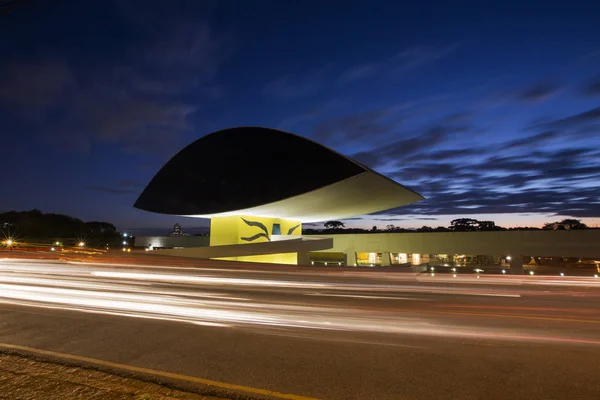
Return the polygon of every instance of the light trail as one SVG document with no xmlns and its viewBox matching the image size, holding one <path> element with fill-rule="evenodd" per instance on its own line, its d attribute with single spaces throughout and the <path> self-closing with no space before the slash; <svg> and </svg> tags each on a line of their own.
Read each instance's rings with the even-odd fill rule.
<svg viewBox="0 0 600 400">
<path fill-rule="evenodd" d="M 532 329 L 514 329 L 486 326 L 472 314 L 455 312 L 469 321 L 448 320 L 448 314 L 431 309 L 420 313 L 418 309 L 392 307 L 367 309 L 359 306 L 340 305 L 332 300 L 326 305 L 301 301 L 304 296 L 342 298 L 352 301 L 397 301 L 393 304 L 436 301 L 429 295 L 459 296 L 468 295 L 508 298 L 504 301 L 519 301 L 523 293 L 532 294 L 522 287 L 514 288 L 478 289 L 478 281 L 469 287 L 457 287 L 417 283 L 410 286 L 391 282 L 383 284 L 368 279 L 363 283 L 356 283 L 334 276 L 323 282 L 311 281 L 306 282 L 283 273 L 260 278 L 254 274 L 252 278 L 240 277 L 249 271 L 241 270 L 172 269 L 167 274 L 164 266 L 154 266 L 71 263 L 36 261 L 13 262 L 4 260 L 0 264 L 0 303 L 41 308 L 188 323 L 221 328 L 261 329 L 266 333 L 271 333 L 296 335 L 298 330 L 307 331 L 358 333 L 365 332 L 395 335 L 430 336 L 472 339 L 483 338 L 600 345 L 600 340 L 583 337 L 567 337 L 538 334 Z M 277 301 L 272 300 L 271 293 L 278 293 Z M 483 312 L 478 318 L 487 316 Z M 527 318 L 521 315 L 514 318 Z"/>
</svg>

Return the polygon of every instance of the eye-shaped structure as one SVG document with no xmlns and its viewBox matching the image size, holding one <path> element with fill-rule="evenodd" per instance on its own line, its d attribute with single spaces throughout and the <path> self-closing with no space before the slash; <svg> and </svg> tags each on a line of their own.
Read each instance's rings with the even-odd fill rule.
<svg viewBox="0 0 600 400">
<path fill-rule="evenodd" d="M 423 199 L 419 194 L 337 152 L 303 137 L 277 130 L 258 127 L 238 127 L 214 132 L 195 141 L 176 154 L 155 176 L 144 190 L 135 203 L 135 208 L 158 213 L 211 218 L 231 216 L 252 216 L 284 219 L 302 222 L 312 222 L 347 218 L 394 208 Z"/>
</svg>

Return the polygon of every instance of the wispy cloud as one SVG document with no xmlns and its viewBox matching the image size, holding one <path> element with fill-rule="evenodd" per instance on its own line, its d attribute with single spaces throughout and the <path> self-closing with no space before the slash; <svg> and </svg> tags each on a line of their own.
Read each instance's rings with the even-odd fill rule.
<svg viewBox="0 0 600 400">
<path fill-rule="evenodd" d="M 507 142 L 501 147 L 503 150 L 507 150 L 526 147 L 533 148 L 557 137 L 559 132 L 553 131 L 545 131 L 538 134 L 527 136 L 511 141 Z"/>
<path fill-rule="evenodd" d="M 0 80 L 0 101 L 4 106 L 22 113 L 30 112 L 32 108 L 44 111 L 62 103 L 74 91 L 78 90 L 77 80 L 72 70 L 64 60 L 49 58 L 32 62 L 11 62 L 5 63 L 3 68 L 0 68 L 1 73 Z"/>
<path fill-rule="evenodd" d="M 329 116 L 320 119 L 314 126 L 310 135 L 321 142 L 334 146 L 340 144 L 349 144 L 363 141 L 367 137 L 372 144 L 377 139 L 382 139 L 386 136 L 392 134 L 401 126 L 405 118 L 409 115 L 413 103 L 400 103 L 387 106 L 345 113 L 341 115 Z"/>
<path fill-rule="evenodd" d="M 278 128 L 284 130 L 294 130 L 299 125 L 303 123 L 308 123 L 316 121 L 321 118 L 325 117 L 329 114 L 339 110 L 348 103 L 347 99 L 339 97 L 341 98 L 335 98 L 325 101 L 314 106 L 292 115 L 284 119 L 279 123 Z"/>
<path fill-rule="evenodd" d="M 537 102 L 541 101 L 546 100 L 555 95 L 560 90 L 560 86 L 557 82 L 549 81 L 544 81 L 542 82 L 538 82 L 528 87 L 517 95 L 517 99 L 522 101 L 529 102 Z"/>
<path fill-rule="evenodd" d="M 443 161 L 437 160 L 435 151 L 431 151 L 430 156 L 425 155 L 410 163 L 401 162 L 397 164 L 397 170 L 390 173 L 392 177 L 414 188 L 427 198 L 423 201 L 385 214 L 413 215 L 418 214 L 437 214 L 448 215 L 513 213 L 522 212 L 542 213 L 580 217 L 600 217 L 600 199 L 599 195 L 600 166 L 593 162 L 593 150 L 585 147 L 574 147 L 570 149 L 552 150 L 533 150 L 505 155 L 495 152 L 485 152 L 481 148 L 478 162 L 463 162 L 464 155 L 461 151 L 455 152 L 455 158 L 447 158 Z M 509 146 L 516 141 L 507 141 L 505 147 Z M 532 135 L 532 142 L 539 136 L 545 135 Z"/>
<path fill-rule="evenodd" d="M 338 82 L 346 83 L 370 77 L 376 74 L 384 74 L 387 76 L 401 76 L 409 72 L 432 64 L 448 56 L 454 52 L 459 48 L 459 44 L 455 43 L 444 47 L 426 46 L 417 46 L 408 48 L 389 59 L 376 62 L 370 62 L 353 66 L 342 72 L 338 78 Z"/>
<path fill-rule="evenodd" d="M 598 76 L 591 79 L 584 83 L 581 89 L 581 93 L 585 96 L 591 97 L 592 96 L 600 96 L 600 76 Z"/>
<path fill-rule="evenodd" d="M 553 120 L 546 122 L 540 125 L 551 129 L 557 129 L 574 128 L 579 127 L 584 124 L 600 121 L 600 107 L 598 107 L 567 117 Z"/>
<path fill-rule="evenodd" d="M 487 133 L 478 125 L 487 120 L 478 114 L 487 112 L 485 106 L 478 110 L 476 98 L 468 111 L 448 113 L 448 108 L 432 109 L 430 103 L 420 103 L 386 113 L 384 108 L 332 118 L 317 126 L 318 141 L 325 138 L 337 148 L 348 141 L 362 144 L 364 150 L 350 155 L 358 161 L 381 171 L 425 196 L 426 200 L 382 214 L 432 218 L 436 215 L 504 214 L 529 212 L 538 214 L 570 216 L 581 218 L 600 216 L 600 167 L 597 162 L 598 152 L 593 142 L 600 127 L 600 108 L 593 108 L 562 117 L 543 120 L 516 130 L 513 134 L 494 138 L 493 145 L 475 144 L 474 138 Z M 420 128 L 412 128 L 414 117 L 422 114 L 424 109 L 428 110 Z"/>
<path fill-rule="evenodd" d="M 375 168 L 391 161 L 397 160 L 399 155 L 405 157 L 413 155 L 422 149 L 428 146 L 438 146 L 442 141 L 446 140 L 448 134 L 455 132 L 457 128 L 446 126 L 434 126 L 417 135 L 404 137 L 391 143 L 379 146 L 371 150 L 358 153 L 352 156 L 369 167 Z"/>
<path fill-rule="evenodd" d="M 333 64 L 329 64 L 317 69 L 304 74 L 296 73 L 292 73 L 284 75 L 266 84 L 263 90 L 263 94 L 272 97 L 280 99 L 293 99 L 303 97 L 317 93 L 323 86 L 326 82 L 333 69 Z"/>
<path fill-rule="evenodd" d="M 41 57 L 34 61 L 22 60 L 0 66 L 0 107 L 6 108 L 49 144 L 57 144 L 64 148 L 87 152 L 97 143 L 111 144 L 129 152 L 172 152 L 180 145 L 179 138 L 190 129 L 189 117 L 197 110 L 203 100 L 214 99 L 215 77 L 221 65 L 230 55 L 233 47 L 227 35 L 217 34 L 202 15 L 181 13 L 176 10 L 168 10 L 167 14 L 159 9 L 150 8 L 146 3 L 123 2 L 122 10 L 127 20 L 142 33 L 136 41 L 132 40 L 118 58 L 88 65 L 82 64 L 72 65 L 64 59 Z M 187 94 L 194 91 L 193 103 Z M 147 22 L 137 24 L 140 19 Z"/>
<path fill-rule="evenodd" d="M 341 83 L 349 82 L 369 77 L 375 74 L 382 69 L 382 65 L 378 63 L 369 63 L 351 67 L 342 73 L 338 78 L 338 82 L 343 82 Z"/>
<path fill-rule="evenodd" d="M 267 84 L 263 90 L 263 94 L 280 99 L 294 99 L 316 94 L 331 82 L 346 83 L 371 77 L 377 74 L 384 74 L 388 77 L 393 76 L 400 76 L 416 69 L 432 64 L 456 51 L 458 44 L 454 44 L 444 47 L 424 46 L 411 47 L 386 60 L 369 62 L 353 66 L 341 72 L 336 72 L 332 63 L 306 73 L 292 73 L 281 76 Z"/>
</svg>

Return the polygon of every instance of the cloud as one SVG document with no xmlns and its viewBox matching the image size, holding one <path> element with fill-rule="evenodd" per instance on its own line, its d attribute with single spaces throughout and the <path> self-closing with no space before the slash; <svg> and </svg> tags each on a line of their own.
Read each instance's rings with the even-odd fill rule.
<svg viewBox="0 0 600 400">
<path fill-rule="evenodd" d="M 373 76 L 376 74 L 384 74 L 396 76 L 401 76 L 409 72 L 432 64 L 448 56 L 454 52 L 459 48 L 459 44 L 455 43 L 444 47 L 428 46 L 420 46 L 410 47 L 406 49 L 389 59 L 378 62 L 370 62 L 353 66 L 342 72 L 338 78 L 338 82 L 346 83 Z"/>
<path fill-rule="evenodd" d="M 193 86 L 198 86 L 202 83 L 212 81 L 215 77 L 221 64 L 231 55 L 233 44 L 229 36 L 218 36 L 209 24 L 201 19 L 186 17 L 180 17 L 158 37 L 156 41 L 143 48 L 132 50 L 132 55 L 142 63 L 152 67 L 149 72 L 158 71 L 158 75 L 164 78 L 163 72 L 168 71 L 172 74 L 182 74 L 191 81 Z"/>
<path fill-rule="evenodd" d="M 560 90 L 560 86 L 558 83 L 550 81 L 545 81 L 541 82 L 538 82 L 528 87 L 517 95 L 517 99 L 521 101 L 528 102 L 539 102 L 548 99 L 554 95 Z"/>
<path fill-rule="evenodd" d="M 443 120 L 444 123 L 463 123 L 475 116 L 475 113 L 471 110 L 467 111 L 460 111 L 452 113 L 446 116 Z"/>
<path fill-rule="evenodd" d="M 600 128 L 600 108 L 593 108 L 562 117 L 540 120 L 502 137 L 490 114 L 499 121 L 512 113 L 515 101 L 526 102 L 542 101 L 559 92 L 560 84 L 550 81 L 535 82 L 521 91 L 513 89 L 504 91 L 501 103 L 482 102 L 471 96 L 459 103 L 460 96 L 440 97 L 429 101 L 422 100 L 391 109 L 385 107 L 322 119 L 315 126 L 313 134 L 317 140 L 326 142 L 336 148 L 361 149 L 348 154 L 357 161 L 376 169 L 425 196 L 426 200 L 394 210 L 380 213 L 378 218 L 398 215 L 413 218 L 418 215 L 433 218 L 437 215 L 469 215 L 487 213 L 525 213 L 583 217 L 600 217 L 600 170 L 596 138 Z"/>
<path fill-rule="evenodd" d="M 598 76 L 587 81 L 583 86 L 581 90 L 581 93 L 585 96 L 600 96 L 600 76 Z"/>
<path fill-rule="evenodd" d="M 195 110 L 191 105 L 169 101 L 162 102 L 131 96 L 116 96 L 109 92 L 108 98 L 97 97 L 93 98 L 85 97 L 78 107 L 78 113 L 80 132 L 90 135 L 95 140 L 107 143 L 119 144 L 124 149 L 130 151 L 159 151 L 166 146 L 170 147 L 169 142 L 173 141 L 179 133 L 189 130 L 188 116 Z"/>
<path fill-rule="evenodd" d="M 568 117 L 552 120 L 539 125 L 537 125 L 551 129 L 556 129 L 573 128 L 591 122 L 600 121 L 600 107 L 597 107 Z"/>
<path fill-rule="evenodd" d="M 455 43 L 444 47 L 426 46 L 411 47 L 395 56 L 391 61 L 391 72 L 395 74 L 403 74 L 410 71 L 433 63 L 453 53 L 459 48 L 459 44 Z"/>
<path fill-rule="evenodd" d="M 30 63 L 24 62 L 8 62 L 0 71 L 0 102 L 11 109 L 16 110 L 35 108 L 44 110 L 52 107 L 56 104 L 62 102 L 72 91 L 77 89 L 76 79 L 71 69 L 64 61 L 56 59 L 48 59 Z"/>
<path fill-rule="evenodd" d="M 279 123 L 278 128 L 284 130 L 293 130 L 298 124 L 314 122 L 328 114 L 338 110 L 348 102 L 343 98 L 333 98 L 333 99 L 325 101 L 319 104 L 309 108 L 299 113 L 297 113 L 284 119 Z"/>
<path fill-rule="evenodd" d="M 385 74 L 389 76 L 400 76 L 411 71 L 431 64 L 451 54 L 458 48 L 458 43 L 443 47 L 427 46 L 410 47 L 387 60 L 366 63 L 353 66 L 339 73 L 336 82 L 341 83 L 347 83 L 380 74 Z M 268 83 L 263 90 L 263 94 L 280 99 L 292 99 L 304 97 L 318 93 L 328 82 L 333 73 L 333 64 L 328 64 L 322 68 L 303 74 L 293 73 L 282 76 Z"/>
<path fill-rule="evenodd" d="M 594 150 L 584 147 L 558 150 L 535 150 L 519 155 L 502 156 L 496 153 L 484 154 L 479 162 L 461 163 L 462 155 L 458 151 L 454 159 L 450 158 L 443 162 L 428 161 L 418 161 L 413 164 L 400 167 L 390 175 L 425 196 L 426 200 L 381 214 L 412 215 L 416 214 L 433 215 L 437 214 L 460 215 L 491 213 L 506 213 L 523 212 L 568 215 L 579 218 L 600 216 L 600 193 L 598 183 L 600 179 L 600 167 L 593 159 Z"/>
<path fill-rule="evenodd" d="M 380 108 L 338 116 L 319 122 L 313 129 L 312 135 L 322 142 L 343 141 L 349 141 L 363 138 L 368 136 L 373 137 L 389 131 L 393 128 L 398 126 L 399 122 L 390 108 Z"/>
<path fill-rule="evenodd" d="M 376 147 L 370 150 L 357 153 L 351 156 L 368 166 L 373 168 L 391 161 L 400 162 L 405 160 L 411 156 L 415 156 L 420 151 L 425 148 L 431 148 L 440 145 L 450 134 L 463 131 L 467 128 L 447 125 L 438 125 L 426 129 L 420 133 L 412 136 L 403 137 L 387 144 Z M 455 152 L 454 156 L 458 155 Z"/>
<path fill-rule="evenodd" d="M 582 189 L 575 194 L 578 200 L 574 201 L 573 193 L 562 193 L 549 189 L 547 190 L 531 190 L 521 193 L 504 193 L 500 194 L 487 191 L 470 191 L 456 194 L 448 193 L 438 196 L 429 197 L 418 205 L 405 207 L 385 213 L 402 215 L 407 214 L 432 214 L 453 215 L 519 213 L 523 212 L 534 213 L 542 213 L 560 215 L 567 215 L 580 218 L 600 216 L 600 202 L 590 202 L 596 191 L 589 189 Z"/>
<path fill-rule="evenodd" d="M 319 69 L 311 71 L 306 74 L 301 74 L 293 73 L 282 76 L 266 84 L 263 90 L 263 94 L 279 99 L 293 99 L 303 97 L 314 94 L 320 91 L 326 81 L 327 76 L 330 74 L 333 67 L 331 63 Z"/>
<path fill-rule="evenodd" d="M 399 221 L 408 220 L 404 218 L 380 218 L 374 217 L 372 218 L 368 218 L 371 220 L 385 222 L 395 222 Z"/>
<path fill-rule="evenodd" d="M 558 133 L 555 131 L 544 131 L 544 132 L 518 139 L 508 142 L 501 147 L 504 151 L 505 150 L 520 148 L 524 147 L 533 148 L 557 137 Z"/>
<path fill-rule="evenodd" d="M 380 64 L 374 63 L 370 63 L 368 64 L 358 65 L 351 68 L 343 72 L 338 78 L 338 82 L 348 82 L 356 80 L 369 77 L 377 73 L 382 67 Z"/>
<path fill-rule="evenodd" d="M 416 162 L 439 161 L 452 160 L 460 157 L 464 158 L 470 156 L 484 154 L 488 148 L 472 147 L 457 149 L 443 149 L 424 147 L 418 152 L 411 155 L 406 155 L 401 159 L 405 162 Z"/>
<path fill-rule="evenodd" d="M 130 24 L 141 33 L 122 45 L 123 52 L 110 53 L 112 57 L 88 64 L 84 62 L 70 63 L 65 60 L 80 58 L 79 53 L 61 59 L 54 57 L 40 57 L 22 60 L 0 66 L 0 107 L 9 110 L 11 116 L 46 143 L 81 152 L 88 152 L 98 143 L 110 144 L 128 152 L 171 152 L 180 147 L 183 134 L 191 130 L 189 118 L 203 103 L 223 95 L 225 90 L 215 82 L 218 70 L 231 54 L 233 46 L 228 35 L 218 33 L 207 21 L 208 15 L 180 12 L 178 8 L 150 8 L 146 2 L 118 2 L 125 22 Z M 44 54 L 52 54 L 52 49 L 45 49 Z"/>
</svg>

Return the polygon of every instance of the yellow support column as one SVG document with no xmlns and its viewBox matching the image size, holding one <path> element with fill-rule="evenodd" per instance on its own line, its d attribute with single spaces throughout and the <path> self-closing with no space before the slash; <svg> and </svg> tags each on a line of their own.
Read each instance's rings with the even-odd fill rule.
<svg viewBox="0 0 600 400">
<path fill-rule="evenodd" d="M 228 217 L 216 217 L 211 219 L 210 246 L 214 246 L 268 242 L 275 240 L 286 240 L 285 236 L 295 236 L 300 237 L 302 232 L 302 226 L 300 222 L 274 218 L 247 216 L 232 216 Z M 297 253 L 286 253 L 284 254 L 272 254 L 230 257 L 223 259 L 252 262 L 291 264 L 297 264 Z"/>
</svg>

